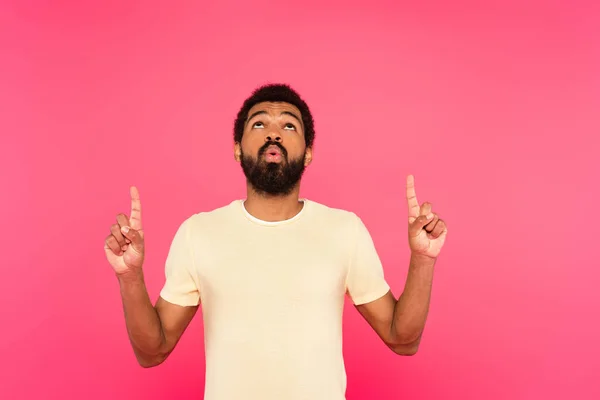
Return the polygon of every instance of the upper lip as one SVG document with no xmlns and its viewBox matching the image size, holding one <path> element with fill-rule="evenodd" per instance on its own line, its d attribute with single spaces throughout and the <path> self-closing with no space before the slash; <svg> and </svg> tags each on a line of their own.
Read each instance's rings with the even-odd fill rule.
<svg viewBox="0 0 600 400">
<path fill-rule="evenodd" d="M 277 146 L 275 145 L 271 145 L 266 149 L 265 153 L 268 154 L 282 155 L 281 149 Z"/>
</svg>

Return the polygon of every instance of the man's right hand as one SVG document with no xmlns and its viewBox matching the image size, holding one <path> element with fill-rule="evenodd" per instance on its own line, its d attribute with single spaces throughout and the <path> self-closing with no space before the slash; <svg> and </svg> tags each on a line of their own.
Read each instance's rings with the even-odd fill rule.
<svg viewBox="0 0 600 400">
<path fill-rule="evenodd" d="M 117 275 L 122 275 L 132 273 L 141 272 L 144 259 L 144 238 L 142 226 L 141 211 L 141 205 L 138 191 L 136 187 L 131 187 L 130 191 L 131 199 L 131 215 L 129 218 L 123 214 L 119 214 L 116 219 L 117 223 L 113 224 L 110 229 L 110 233 L 105 240 L 105 252 L 108 260 Z"/>
</svg>

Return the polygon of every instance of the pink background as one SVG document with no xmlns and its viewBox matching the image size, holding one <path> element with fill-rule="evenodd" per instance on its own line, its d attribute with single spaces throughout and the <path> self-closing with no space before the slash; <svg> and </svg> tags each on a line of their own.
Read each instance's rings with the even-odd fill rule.
<svg viewBox="0 0 600 400">
<path fill-rule="evenodd" d="M 348 374 L 348 399 L 600 399 L 598 212 L 600 105 L 600 9 L 592 2 L 522 1 L 397 3 L 371 0 L 367 3 L 310 1 L 294 2 L 152 2 L 4 1 L 0 7 L 0 185 L 2 264 L 0 350 L 0 399 L 201 399 L 204 366 L 201 314 L 194 321 L 167 363 L 148 371 L 137 366 L 126 335 L 117 282 L 104 258 L 103 241 L 118 212 L 129 212 L 129 185 L 136 184 L 141 192 L 148 246 L 146 280 L 154 301 L 164 281 L 163 264 L 175 229 L 191 213 L 212 209 L 244 195 L 244 177 L 232 154 L 232 121 L 244 98 L 261 82 L 289 82 L 306 98 L 316 117 L 315 161 L 305 177 L 303 196 L 358 213 L 370 229 L 395 294 L 400 294 L 407 270 L 405 175 L 415 173 L 419 201 L 429 200 L 449 224 L 449 237 L 437 266 L 431 310 L 420 353 L 414 357 L 399 357 L 390 352 L 349 304 L 345 316 L 345 351 Z"/>
</svg>

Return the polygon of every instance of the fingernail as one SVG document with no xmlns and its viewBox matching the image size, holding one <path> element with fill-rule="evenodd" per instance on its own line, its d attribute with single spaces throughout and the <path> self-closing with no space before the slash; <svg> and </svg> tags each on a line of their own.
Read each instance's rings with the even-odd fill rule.
<svg viewBox="0 0 600 400">
<path fill-rule="evenodd" d="M 432 219 L 434 215 L 433 213 L 429 213 L 426 218 L 428 219 Z"/>
<path fill-rule="evenodd" d="M 120 248 L 124 251 L 128 250 L 127 249 L 127 245 L 126 247 L 125 245 Z"/>
<path fill-rule="evenodd" d="M 130 228 L 127 226 L 125 226 L 121 228 L 121 231 L 126 234 L 128 233 Z"/>
</svg>

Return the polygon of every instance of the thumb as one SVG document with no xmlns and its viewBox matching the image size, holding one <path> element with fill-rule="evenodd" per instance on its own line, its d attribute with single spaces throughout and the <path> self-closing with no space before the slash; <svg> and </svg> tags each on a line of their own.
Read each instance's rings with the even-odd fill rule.
<svg viewBox="0 0 600 400">
<path fill-rule="evenodd" d="M 409 229 L 409 233 L 413 236 L 414 236 L 418 235 L 423 228 L 433 219 L 434 215 L 433 213 L 429 213 L 426 215 L 422 215 L 418 217 L 410 224 Z"/>
<path fill-rule="evenodd" d="M 127 226 L 123 226 L 121 229 L 122 234 L 128 239 L 130 240 L 133 247 L 137 252 L 141 252 L 144 247 L 144 243 L 143 239 L 138 231 Z"/>
</svg>

